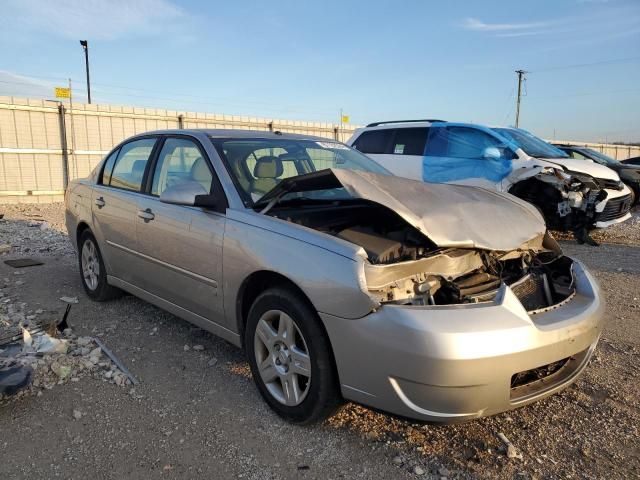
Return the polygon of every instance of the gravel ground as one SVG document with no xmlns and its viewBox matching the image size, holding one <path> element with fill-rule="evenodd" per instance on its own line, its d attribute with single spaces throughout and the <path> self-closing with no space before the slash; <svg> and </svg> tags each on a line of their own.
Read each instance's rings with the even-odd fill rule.
<svg viewBox="0 0 640 480">
<path fill-rule="evenodd" d="M 25 312 L 42 310 L 52 318 L 60 318 L 65 307 L 60 296 L 79 296 L 80 302 L 73 306 L 69 320 L 76 334 L 101 338 L 142 382 L 138 386 L 121 388 L 96 373 L 78 377 L 78 381 L 31 388 L 25 395 L 0 402 L 0 478 L 85 478 L 91 474 L 104 478 L 345 478 L 497 478 L 502 479 L 639 478 L 640 374 L 640 220 L 619 226 L 599 238 L 601 247 L 578 246 L 574 241 L 561 241 L 566 253 L 585 262 L 598 279 L 608 302 L 608 322 L 595 356 L 584 375 L 570 388 L 541 402 L 490 418 L 452 426 L 427 425 L 409 422 L 350 403 L 323 425 L 297 428 L 282 421 L 265 406 L 254 387 L 242 351 L 173 316 L 131 296 L 104 304 L 91 303 L 82 292 L 75 256 L 67 246 L 61 205 L 0 206 L 5 218 L 0 223 L 0 243 L 13 246 L 0 260 L 29 256 L 43 260 L 45 265 L 21 269 L 22 275 L 0 262 L 0 277 L 9 279 L 2 288 L 4 298 L 15 304 L 24 303 Z M 522 459 L 507 457 L 499 432 L 511 440 Z M 33 225 L 40 218 L 48 223 L 48 229 Z"/>
<path fill-rule="evenodd" d="M 629 245 L 640 245 L 640 207 L 636 206 L 631 212 L 632 217 L 628 220 L 620 224 L 615 225 L 605 229 L 596 230 L 591 232 L 591 237 L 599 243 L 609 243 Z M 554 232 L 553 234 L 557 239 L 566 240 L 573 240 L 573 234 L 568 232 Z"/>
</svg>

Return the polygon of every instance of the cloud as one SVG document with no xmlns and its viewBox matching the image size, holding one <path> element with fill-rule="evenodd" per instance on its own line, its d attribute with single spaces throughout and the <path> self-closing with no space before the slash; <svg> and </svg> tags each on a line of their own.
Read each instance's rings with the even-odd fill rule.
<svg viewBox="0 0 640 480">
<path fill-rule="evenodd" d="M 189 28 L 190 16 L 181 8 L 167 0 L 10 0 L 3 5 L 3 17 L 15 19 L 15 23 L 29 29 L 41 31 L 73 39 L 88 38 L 92 39 L 113 40 L 129 37 L 154 36 L 170 33 L 189 36 Z"/>
<path fill-rule="evenodd" d="M 0 95 L 4 95 L 26 97 L 52 97 L 54 90 L 54 82 L 22 75 L 0 69 Z M 65 86 L 67 83 L 61 80 L 56 84 Z"/>
<path fill-rule="evenodd" d="M 478 19 L 469 17 L 465 19 L 462 24 L 462 27 L 468 30 L 490 32 L 500 32 L 515 31 L 535 29 L 542 29 L 553 25 L 553 22 L 549 21 L 520 23 L 486 23 Z"/>
</svg>

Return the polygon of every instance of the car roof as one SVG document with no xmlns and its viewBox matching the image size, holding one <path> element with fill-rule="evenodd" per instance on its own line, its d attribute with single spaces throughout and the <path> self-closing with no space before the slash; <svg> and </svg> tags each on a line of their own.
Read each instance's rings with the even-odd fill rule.
<svg viewBox="0 0 640 480">
<path fill-rule="evenodd" d="M 416 126 L 416 124 L 420 124 L 417 126 L 427 126 L 433 123 L 438 122 L 446 122 L 445 120 L 435 119 L 411 119 L 409 120 L 398 120 L 386 121 L 374 122 L 369 124 L 364 128 L 371 128 L 381 126 L 392 125 L 396 128 L 407 128 Z"/>
<path fill-rule="evenodd" d="M 331 141 L 337 142 L 338 141 L 330 138 L 304 134 L 298 134 L 275 131 L 244 130 L 234 129 L 167 129 L 165 130 L 159 130 L 144 132 L 131 137 L 130 138 L 149 135 L 165 135 L 176 134 L 200 136 L 205 135 L 214 138 L 242 138 L 281 139 L 303 140 L 324 141 L 324 142 Z"/>
<path fill-rule="evenodd" d="M 551 143 L 558 148 L 563 149 L 584 150 L 590 150 L 590 148 L 586 146 L 575 145 L 569 144 L 559 144 Z"/>
</svg>

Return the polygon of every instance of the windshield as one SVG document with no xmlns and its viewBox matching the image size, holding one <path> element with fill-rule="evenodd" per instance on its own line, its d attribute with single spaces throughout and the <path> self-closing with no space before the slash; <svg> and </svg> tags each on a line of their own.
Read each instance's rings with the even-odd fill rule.
<svg viewBox="0 0 640 480">
<path fill-rule="evenodd" d="M 594 157 L 594 159 L 599 160 L 603 163 L 612 166 L 620 165 L 618 161 L 608 156 L 603 153 L 597 151 L 590 148 L 583 149 L 588 152 L 589 156 Z"/>
<path fill-rule="evenodd" d="M 511 128 L 493 128 L 492 130 L 501 135 L 513 141 L 529 156 L 539 158 L 569 158 L 566 153 L 541 139 L 524 130 Z"/>
<path fill-rule="evenodd" d="M 329 168 L 366 171 L 375 173 L 391 175 L 388 171 L 360 152 L 338 142 L 329 140 L 266 139 L 258 138 L 226 139 L 210 138 L 225 164 L 246 206 L 252 206 L 284 179 Z M 327 191 L 304 192 L 304 198 L 333 199 L 351 198 L 341 187 Z"/>
</svg>

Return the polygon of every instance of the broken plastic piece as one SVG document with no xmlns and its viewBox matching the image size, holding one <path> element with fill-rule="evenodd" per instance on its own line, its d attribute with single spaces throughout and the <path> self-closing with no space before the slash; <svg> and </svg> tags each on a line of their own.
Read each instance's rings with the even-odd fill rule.
<svg viewBox="0 0 640 480">
<path fill-rule="evenodd" d="M 0 394 L 9 396 L 14 394 L 30 385 L 33 377 L 33 371 L 31 367 L 25 366 L 13 365 L 15 366 L 0 368 Z"/>
<path fill-rule="evenodd" d="M 79 303 L 78 297 L 74 297 L 64 296 L 59 298 L 61 299 L 60 300 L 67 303 L 71 304 L 75 304 Z"/>
<path fill-rule="evenodd" d="M 67 353 L 68 349 L 68 341 L 55 338 L 45 333 L 32 336 L 29 331 L 23 328 L 23 349 L 25 352 L 46 353 Z"/>
<path fill-rule="evenodd" d="M 518 458 L 519 460 L 523 460 L 522 454 L 518 452 L 518 451 L 512 443 L 504 434 L 500 432 L 498 436 L 503 443 L 504 443 L 507 448 L 507 457 L 510 458 Z"/>
</svg>

